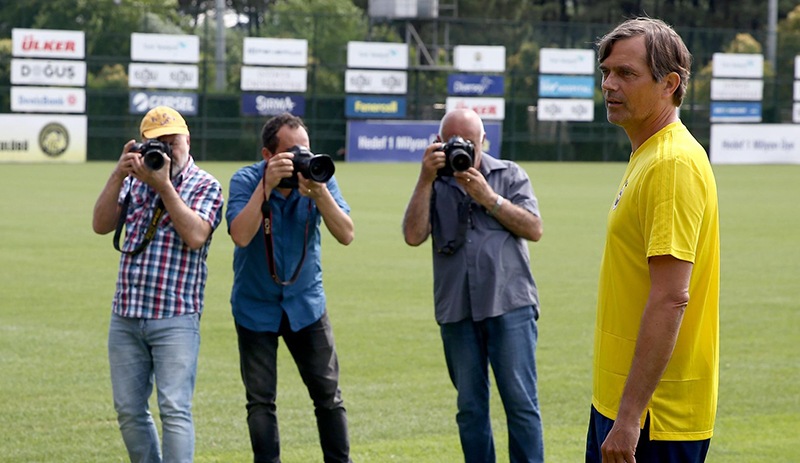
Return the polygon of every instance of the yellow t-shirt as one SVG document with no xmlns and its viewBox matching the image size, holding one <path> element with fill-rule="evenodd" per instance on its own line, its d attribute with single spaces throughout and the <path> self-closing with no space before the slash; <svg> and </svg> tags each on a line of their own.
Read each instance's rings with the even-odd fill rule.
<svg viewBox="0 0 800 463">
<path fill-rule="evenodd" d="M 650 435 L 652 440 L 703 440 L 712 437 L 717 405 L 719 358 L 719 281 L 720 269 L 718 205 L 715 179 L 706 152 L 680 121 L 667 126 L 652 136 L 632 155 L 608 216 L 606 241 L 600 274 L 594 348 L 593 404 L 600 413 L 611 419 L 616 419 L 622 393 L 632 361 L 641 318 L 650 288 L 648 257 L 670 255 L 693 264 L 689 288 L 689 299 L 673 354 L 644 414 L 650 413 Z"/>
</svg>

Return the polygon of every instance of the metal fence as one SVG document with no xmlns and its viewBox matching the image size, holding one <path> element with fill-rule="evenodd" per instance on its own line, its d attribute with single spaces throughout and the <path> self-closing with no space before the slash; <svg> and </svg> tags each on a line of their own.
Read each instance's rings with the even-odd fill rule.
<svg viewBox="0 0 800 463">
<path fill-rule="evenodd" d="M 540 48 L 591 48 L 596 39 L 614 26 L 609 24 L 537 23 L 443 19 L 409 23 L 376 23 L 360 18 L 356 37 L 337 36 L 337 19 L 329 15 L 312 15 L 298 18 L 305 25 L 295 38 L 307 38 L 309 43 L 308 86 L 305 117 L 314 151 L 339 156 L 344 152 L 346 136 L 345 97 L 343 78 L 346 67 L 346 40 L 383 40 L 377 33 L 402 37 L 411 25 L 417 37 L 436 51 L 437 65 L 422 62 L 421 53 L 412 45 L 412 61 L 408 73 L 407 120 L 438 120 L 444 113 L 444 102 L 447 95 L 447 75 L 452 71 L 448 54 L 454 45 L 504 45 L 510 65 L 505 73 L 505 115 L 501 158 L 525 161 L 625 161 L 629 154 L 629 143 L 623 131 L 607 122 L 599 90 L 600 74 L 595 74 L 594 122 L 542 122 L 537 119 L 538 52 Z M 187 118 L 192 134 L 192 152 L 199 160 L 250 160 L 259 158 L 259 133 L 265 119 L 241 115 L 238 75 L 241 64 L 241 34 L 227 36 L 226 89 L 214 89 L 214 39 L 200 29 L 201 49 L 199 103 L 199 115 Z M 765 47 L 766 33 L 717 29 L 686 29 L 676 26 L 694 57 L 691 82 L 680 117 L 704 146 L 708 147 L 710 127 L 709 100 L 710 75 L 708 69 L 713 53 L 727 50 L 738 34 L 747 33 Z M 86 89 L 88 125 L 88 160 L 117 159 L 122 143 L 137 135 L 140 116 L 128 114 L 129 90 L 125 85 L 99 86 L 89 84 Z M 776 70 L 768 66 L 764 80 L 763 123 L 792 122 L 794 56 L 800 54 L 800 33 L 780 32 Z M 130 60 L 128 37 L 119 37 L 119 56 L 86 56 L 89 73 L 97 73 L 104 66 L 119 64 L 125 70 Z M 8 71 L 11 56 L 0 56 L 0 112 L 10 112 Z M 269 36 L 271 30 L 265 26 L 259 35 Z"/>
</svg>

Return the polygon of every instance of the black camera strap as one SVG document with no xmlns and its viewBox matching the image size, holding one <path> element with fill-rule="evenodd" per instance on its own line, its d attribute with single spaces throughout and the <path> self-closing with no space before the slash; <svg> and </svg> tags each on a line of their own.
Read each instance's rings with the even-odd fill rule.
<svg viewBox="0 0 800 463">
<path fill-rule="evenodd" d="M 302 253 L 301 258 L 291 278 L 287 281 L 282 280 L 277 274 L 274 256 L 274 248 L 272 224 L 272 212 L 269 203 L 268 198 L 265 197 L 261 207 L 263 222 L 263 233 L 266 251 L 266 258 L 269 271 L 272 278 L 276 283 L 282 286 L 287 286 L 293 284 L 298 278 L 306 257 L 310 222 L 311 218 L 312 201 L 308 199 L 308 214 L 306 219 Z M 262 180 L 262 184 L 266 195 L 267 190 L 265 181 L 266 175 L 266 165 Z"/>
<path fill-rule="evenodd" d="M 119 252 L 133 256 L 140 254 L 149 244 L 155 234 L 158 224 L 166 211 L 162 199 L 159 197 L 157 205 L 141 243 L 133 251 L 123 251 L 119 244 L 121 234 L 127 218 L 127 213 L 131 198 L 131 194 L 129 189 L 123 202 L 119 216 L 117 225 L 113 241 L 114 247 Z"/>
</svg>

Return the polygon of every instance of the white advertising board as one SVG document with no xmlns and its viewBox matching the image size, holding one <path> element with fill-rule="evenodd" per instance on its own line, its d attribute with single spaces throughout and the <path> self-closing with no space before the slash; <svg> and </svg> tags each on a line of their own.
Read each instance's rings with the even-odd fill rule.
<svg viewBox="0 0 800 463">
<path fill-rule="evenodd" d="M 307 70 L 303 68 L 275 67 L 264 67 L 242 66 L 240 74 L 241 78 L 241 90 L 248 91 L 268 91 L 291 92 L 305 92 L 307 88 Z"/>
<path fill-rule="evenodd" d="M 504 72 L 506 67 L 506 50 L 504 46 L 476 46 L 456 45 L 453 50 L 453 64 L 455 69 L 460 71 L 475 72 Z"/>
<path fill-rule="evenodd" d="M 763 98 L 763 80 L 749 79 L 711 79 L 711 100 L 734 101 L 761 101 Z"/>
<path fill-rule="evenodd" d="M 800 80 L 795 80 L 793 84 L 793 100 L 796 101 L 800 101 Z"/>
<path fill-rule="evenodd" d="M 800 55 L 795 56 L 794 67 L 794 78 L 796 79 L 800 79 Z"/>
<path fill-rule="evenodd" d="M 712 124 L 710 135 L 710 161 L 715 164 L 800 164 L 800 125 L 786 124 Z"/>
<path fill-rule="evenodd" d="M 347 70 L 345 73 L 345 92 L 350 93 L 387 94 L 407 94 L 407 75 L 406 71 L 382 71 L 360 70 Z"/>
<path fill-rule="evenodd" d="M 742 54 L 720 53 L 714 53 L 712 60 L 712 77 L 719 77 L 746 78 L 763 78 L 764 59 L 762 54 Z"/>
<path fill-rule="evenodd" d="M 384 42 L 367 42 L 349 41 L 347 47 L 347 65 L 349 68 L 366 69 L 408 69 L 408 45 L 404 43 Z"/>
<path fill-rule="evenodd" d="M 86 162 L 87 148 L 87 117 L 83 115 L 48 114 L 44 115 L 16 114 L 0 114 L 0 162 Z"/>
<path fill-rule="evenodd" d="M 84 113 L 86 104 L 85 89 L 79 88 L 35 87 L 15 87 L 11 87 L 11 111 L 17 112 L 62 113 Z"/>
<path fill-rule="evenodd" d="M 796 123 L 800 123 L 800 103 L 796 102 L 794 103 L 793 104 L 793 122 Z"/>
<path fill-rule="evenodd" d="M 545 74 L 568 74 L 593 75 L 597 67 L 594 50 L 582 49 L 569 49 L 541 48 L 539 58 L 540 63 L 539 72 Z"/>
<path fill-rule="evenodd" d="M 305 67 L 308 63 L 308 42 L 304 39 L 272 38 L 245 37 L 243 43 L 243 64 L 248 65 L 277 66 L 292 66 Z"/>
<path fill-rule="evenodd" d="M 11 74 L 10 79 L 12 84 L 17 85 L 73 86 L 84 86 L 86 82 L 86 63 L 83 61 L 61 60 L 21 59 L 11 59 Z"/>
<path fill-rule="evenodd" d="M 129 70 L 128 74 L 129 82 L 129 87 L 134 88 L 184 89 L 197 89 L 199 85 L 199 75 L 198 66 L 189 64 L 185 65 L 159 64 L 143 63 L 129 63 Z"/>
<path fill-rule="evenodd" d="M 146 62 L 162 62 L 195 63 L 199 62 L 199 37 L 192 35 L 175 35 L 163 34 L 131 33 L 131 58 L 133 61 Z"/>
<path fill-rule="evenodd" d="M 456 109 L 471 109 L 477 113 L 483 120 L 504 120 L 505 114 L 505 100 L 502 98 L 480 97 L 463 97 L 451 96 L 446 98 L 446 113 Z"/>
<path fill-rule="evenodd" d="M 45 58 L 72 59 L 84 60 L 85 56 L 85 36 L 83 31 L 77 31 L 13 28 L 12 33 L 12 55 L 16 57 Z"/>
<path fill-rule="evenodd" d="M 594 103 L 592 99 L 556 99 L 540 98 L 537 104 L 537 120 L 542 121 L 582 121 L 586 122 L 594 120 Z"/>
</svg>

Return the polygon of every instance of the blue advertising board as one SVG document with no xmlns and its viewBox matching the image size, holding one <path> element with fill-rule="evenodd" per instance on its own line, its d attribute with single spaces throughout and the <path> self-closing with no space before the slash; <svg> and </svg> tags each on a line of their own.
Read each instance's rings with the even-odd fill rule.
<svg viewBox="0 0 800 463">
<path fill-rule="evenodd" d="M 462 96 L 499 96 L 504 94 L 504 76 L 488 75 L 462 74 L 450 74 L 448 77 L 448 94 Z"/>
<path fill-rule="evenodd" d="M 349 118 L 388 118 L 401 119 L 406 117 L 406 96 L 393 97 L 389 96 L 365 96 L 347 95 L 345 103 L 345 116 Z"/>
<path fill-rule="evenodd" d="M 151 109 L 158 106 L 169 106 L 176 110 L 184 116 L 196 116 L 198 113 L 198 97 L 197 93 L 187 92 L 170 92 L 148 91 L 137 91 L 129 91 L 129 110 L 130 114 L 144 114 Z"/>
<path fill-rule="evenodd" d="M 711 102 L 710 107 L 711 111 L 710 116 L 710 122 L 762 122 L 762 102 Z"/>
<path fill-rule="evenodd" d="M 303 116 L 305 112 L 305 98 L 301 95 L 271 94 L 249 93 L 243 93 L 241 96 L 241 106 L 242 114 L 246 116 L 271 116 L 287 112 L 297 116 Z"/>
<path fill-rule="evenodd" d="M 345 158 L 349 162 L 420 162 L 425 149 L 438 138 L 439 121 L 347 121 L 347 141 Z M 486 140 L 482 150 L 497 157 L 500 151 L 502 134 L 502 124 L 498 122 L 485 122 Z"/>
<path fill-rule="evenodd" d="M 540 75 L 539 80 L 539 96 L 543 98 L 592 98 L 594 94 L 594 76 L 573 76 L 551 75 Z"/>
</svg>

